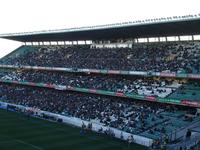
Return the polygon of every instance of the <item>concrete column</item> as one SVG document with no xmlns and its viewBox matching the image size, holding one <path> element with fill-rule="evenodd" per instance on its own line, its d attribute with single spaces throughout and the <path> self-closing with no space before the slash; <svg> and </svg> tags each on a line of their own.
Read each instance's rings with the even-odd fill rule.
<svg viewBox="0 0 200 150">
<path fill-rule="evenodd" d="M 178 41 L 182 41 L 180 39 L 180 36 L 178 36 Z"/>
<path fill-rule="evenodd" d="M 147 38 L 147 43 L 149 43 L 149 38 Z"/>
<path fill-rule="evenodd" d="M 194 41 L 194 35 L 192 35 L 192 41 Z"/>
</svg>

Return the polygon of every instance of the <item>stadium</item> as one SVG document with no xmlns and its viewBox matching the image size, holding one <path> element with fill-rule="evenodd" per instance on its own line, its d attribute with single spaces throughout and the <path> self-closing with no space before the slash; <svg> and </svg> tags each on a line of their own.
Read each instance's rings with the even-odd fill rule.
<svg viewBox="0 0 200 150">
<path fill-rule="evenodd" d="M 0 131 L 0 149 L 51 150 L 55 149 L 86 150 L 118 150 L 133 149 L 137 150 L 150 149 L 161 149 L 178 150 L 182 148 L 191 149 L 199 149 L 200 137 L 200 42 L 200 15 L 188 15 L 143 20 L 113 24 L 56 30 L 32 32 L 1 34 L 0 38 L 23 42 L 24 44 L 7 55 L 0 60 L 0 123 L 0 127 L 6 130 Z"/>
</svg>

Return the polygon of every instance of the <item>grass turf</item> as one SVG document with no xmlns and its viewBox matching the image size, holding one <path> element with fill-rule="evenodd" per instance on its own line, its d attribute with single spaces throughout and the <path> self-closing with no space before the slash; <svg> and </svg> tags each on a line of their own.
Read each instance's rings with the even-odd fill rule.
<svg viewBox="0 0 200 150">
<path fill-rule="evenodd" d="M 129 148 L 127 143 L 123 141 L 116 139 L 112 139 L 108 137 L 103 135 L 99 135 L 95 133 L 87 133 L 84 135 L 80 135 L 80 129 L 78 128 L 63 124 L 55 123 L 35 118 L 28 118 L 23 115 L 17 113 L 11 112 L 4 110 L 0 110 L 0 150 L 145 150 L 146 148 L 142 146 L 135 144 L 131 144 Z"/>
</svg>

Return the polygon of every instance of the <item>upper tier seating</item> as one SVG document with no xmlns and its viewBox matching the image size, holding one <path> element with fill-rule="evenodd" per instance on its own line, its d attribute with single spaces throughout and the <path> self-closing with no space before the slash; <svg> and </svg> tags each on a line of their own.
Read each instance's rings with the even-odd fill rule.
<svg viewBox="0 0 200 150">
<path fill-rule="evenodd" d="M 11 58 L 6 62 L 1 62 L 5 64 L 19 65 L 42 66 L 58 67 L 73 68 L 101 69 L 122 70 L 146 71 L 163 72 L 163 71 L 168 72 L 191 73 L 200 73 L 200 42 L 169 42 L 167 43 L 143 43 L 135 44 L 132 49 L 128 48 L 108 49 L 90 49 L 89 46 L 39 46 L 38 50 L 29 52 L 23 55 L 18 55 L 20 56 Z"/>
</svg>

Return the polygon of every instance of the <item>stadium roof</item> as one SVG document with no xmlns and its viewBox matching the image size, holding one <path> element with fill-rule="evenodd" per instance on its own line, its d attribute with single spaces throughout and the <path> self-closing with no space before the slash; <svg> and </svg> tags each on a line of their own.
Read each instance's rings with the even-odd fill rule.
<svg viewBox="0 0 200 150">
<path fill-rule="evenodd" d="M 1 38 L 24 42 L 28 42 L 49 41 L 67 41 L 90 40 L 98 40 L 121 39 L 135 38 L 154 37 L 171 36 L 186 35 L 196 35 L 200 34 L 200 14 L 193 16 L 193 15 L 178 17 L 172 17 L 155 19 L 151 19 L 139 21 L 131 22 L 126 22 L 122 23 L 105 25 L 75 28 L 57 30 L 53 30 L 34 32 L 15 33 L 5 34 L 1 34 L 0 37 Z"/>
</svg>

